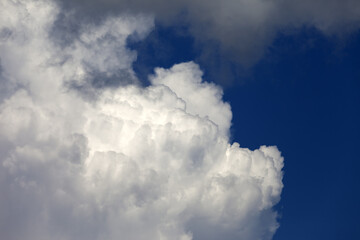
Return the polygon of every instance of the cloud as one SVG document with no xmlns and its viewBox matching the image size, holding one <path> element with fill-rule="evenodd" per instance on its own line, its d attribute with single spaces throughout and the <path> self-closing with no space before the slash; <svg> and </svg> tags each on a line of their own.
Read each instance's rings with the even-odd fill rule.
<svg viewBox="0 0 360 240">
<path fill-rule="evenodd" d="M 82 24 L 78 29 L 78 37 L 64 45 L 54 40 L 50 35 L 60 11 L 56 4 L 48 1 L 17 1 L 5 0 L 0 3 L 1 9 L 6 9 L 5 13 L 0 14 L 1 43 L 0 47 L 1 69 L 1 83 L 6 91 L 0 93 L 0 189 L 2 193 L 0 204 L 0 235 L 2 239 L 137 239 L 223 239 L 223 235 L 230 239 L 270 239 L 278 227 L 277 214 L 272 208 L 279 201 L 282 188 L 282 175 L 283 159 L 277 148 L 263 146 L 253 151 L 229 142 L 229 130 L 232 116 L 229 104 L 223 101 L 220 87 L 202 80 L 202 74 L 198 66 L 192 62 L 178 64 L 169 69 L 158 68 L 150 79 L 151 83 L 149 87 L 140 87 L 131 66 L 137 55 L 126 47 L 126 39 L 135 35 L 140 40 L 153 28 L 153 19 L 149 16 L 127 14 L 109 17 L 95 24 Z M 97 84 L 111 80 L 111 84 Z"/>
<path fill-rule="evenodd" d="M 179 24 L 188 26 L 190 33 L 194 36 L 205 55 L 214 55 L 214 47 L 219 49 L 221 55 L 247 66 L 254 64 L 259 60 L 278 33 L 303 27 L 314 27 L 326 34 L 344 35 L 357 30 L 360 26 L 360 2 L 356 0 L 311 0 L 295 1 L 273 0 L 268 1 L 262 0 L 227 0 L 223 1 L 215 0 L 204 1 L 200 0 L 186 0 L 172 1 L 160 0 L 152 1 L 136 0 L 132 1 L 122 0 L 107 0 L 103 1 L 95 0 L 86 1 L 80 0 L 73 1 L 65 0 L 58 0 L 67 9 L 74 9 L 78 18 L 100 17 L 117 12 L 138 12 L 150 14 L 154 14 L 159 22 L 164 25 L 171 26 Z"/>
</svg>

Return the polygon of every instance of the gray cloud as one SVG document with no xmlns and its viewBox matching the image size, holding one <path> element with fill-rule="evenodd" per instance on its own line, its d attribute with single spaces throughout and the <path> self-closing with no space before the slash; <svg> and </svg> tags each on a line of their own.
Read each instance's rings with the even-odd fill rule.
<svg viewBox="0 0 360 240">
<path fill-rule="evenodd" d="M 92 0 L 88 1 L 78 0 L 73 1 L 67 0 L 59 0 L 67 10 L 72 9 L 80 19 L 100 19 L 104 16 L 121 12 L 140 12 L 154 15 L 160 23 L 169 26 L 180 24 L 188 26 L 190 32 L 207 55 L 212 54 L 206 52 L 218 48 L 221 54 L 246 66 L 250 66 L 262 57 L 267 46 L 269 46 L 278 32 L 299 28 L 303 26 L 314 27 L 328 35 L 341 35 L 350 33 L 358 29 L 360 25 L 360 2 L 356 0 L 305 0 L 301 1 L 293 0 L 227 0 L 223 1 L 215 0 L 204 1 L 200 0 L 184 0 L 176 1 L 156 0 L 152 1 L 136 0 L 132 1 L 120 0 Z"/>
</svg>

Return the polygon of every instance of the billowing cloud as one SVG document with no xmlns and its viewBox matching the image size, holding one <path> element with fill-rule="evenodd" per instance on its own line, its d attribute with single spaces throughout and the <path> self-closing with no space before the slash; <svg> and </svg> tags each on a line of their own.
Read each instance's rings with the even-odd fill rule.
<svg viewBox="0 0 360 240">
<path fill-rule="evenodd" d="M 183 239 L 271 239 L 278 226 L 276 212 L 271 209 L 281 198 L 283 158 L 277 148 L 263 146 L 254 151 L 229 143 L 229 130 L 232 116 L 229 104 L 222 101 L 222 91 L 218 86 L 202 81 L 202 74 L 198 66 L 192 62 L 178 64 L 169 69 L 156 69 L 155 74 L 150 77 L 151 85 L 145 88 L 139 85 L 131 67 L 136 55 L 126 47 L 126 38 L 136 35 L 140 41 L 153 27 L 153 18 L 142 15 L 125 15 L 103 19 L 101 23 L 82 25 L 79 29 L 79 37 L 64 46 L 55 41 L 50 35 L 59 10 L 55 3 L 40 0 L 28 1 L 3 0 L 0 4 L 0 37 L 1 79 L 2 89 L 0 101 L 0 162 L 0 235 L 1 239 L 107 239 Z"/>
<path fill-rule="evenodd" d="M 299 1 L 287 0 L 199 0 L 180 0 L 176 1 L 158 0 L 149 1 L 143 0 L 92 0 L 88 1 L 80 0 L 58 0 L 67 9 L 76 9 L 77 16 L 82 18 L 96 15 L 98 18 L 116 12 L 142 12 L 155 15 L 158 21 L 165 25 L 179 24 L 188 26 L 191 33 L 200 44 L 204 51 L 211 51 L 203 54 L 215 54 L 211 49 L 218 45 L 222 54 L 245 65 L 251 65 L 261 58 L 266 48 L 273 40 L 277 33 L 290 29 L 305 27 L 314 27 L 326 34 L 345 34 L 360 28 L 360 2 L 356 0 L 303 0 Z M 205 48 L 210 44 L 211 48 Z"/>
</svg>

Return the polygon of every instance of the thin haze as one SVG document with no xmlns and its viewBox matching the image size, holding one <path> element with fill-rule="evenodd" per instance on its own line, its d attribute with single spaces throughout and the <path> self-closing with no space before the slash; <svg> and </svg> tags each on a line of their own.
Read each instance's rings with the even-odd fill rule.
<svg viewBox="0 0 360 240">
<path fill-rule="evenodd" d="M 217 0 L 180 0 L 176 1 L 158 0 L 151 1 L 143 0 L 135 0 L 131 1 L 125 0 L 91 0 L 87 1 L 81 0 L 59 0 L 65 12 L 72 12 L 77 19 L 83 19 L 95 21 L 109 15 L 121 12 L 133 12 L 154 15 L 158 22 L 167 26 L 182 25 L 188 27 L 190 32 L 196 40 L 203 54 L 207 56 L 212 55 L 214 48 L 220 50 L 220 54 L 245 66 L 250 66 L 258 61 L 279 32 L 284 32 L 305 27 L 315 28 L 327 35 L 344 36 L 360 28 L 360 1 L 356 0 L 230 0 L 221 1 Z"/>
</svg>

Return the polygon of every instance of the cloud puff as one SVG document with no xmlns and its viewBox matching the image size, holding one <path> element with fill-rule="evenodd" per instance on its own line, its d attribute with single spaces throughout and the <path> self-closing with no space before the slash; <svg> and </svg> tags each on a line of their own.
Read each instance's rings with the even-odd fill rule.
<svg viewBox="0 0 360 240">
<path fill-rule="evenodd" d="M 118 17 L 110 17 L 95 25 L 83 25 L 80 29 L 80 37 L 65 46 L 57 45 L 49 35 L 59 10 L 56 4 L 46 1 L 15 1 L 5 0 L 0 3 L 1 9 L 6 9 L 5 13 L 0 15 L 1 43 L 0 47 L 1 69 L 1 83 L 6 91 L 1 92 L 0 105 L 0 189 L 2 193 L 0 204 L 0 235 L 2 239 L 137 239 L 224 239 L 271 239 L 278 226 L 276 212 L 271 209 L 281 198 L 283 158 L 277 148 L 263 146 L 254 151 L 229 143 L 229 130 L 231 119 L 230 104 L 222 102 L 222 91 L 218 86 L 202 81 L 200 68 L 192 62 L 178 64 L 169 69 L 157 69 L 151 79 L 151 85 L 145 88 L 139 86 L 130 65 L 137 55 L 126 48 L 126 39 L 135 33 L 141 40 L 153 27 L 152 19 L 142 15 L 125 15 Z M 96 85 L 102 81 L 114 81 L 113 85 Z"/>
<path fill-rule="evenodd" d="M 309 0 L 295 1 L 273 0 L 196 0 L 181 0 L 175 1 L 159 0 L 153 1 L 135 0 L 131 1 L 125 0 L 92 0 L 88 1 L 80 0 L 58 0 L 68 9 L 77 9 L 78 17 L 101 16 L 111 14 L 115 12 L 143 12 L 155 15 L 158 21 L 165 25 L 179 24 L 188 26 L 191 33 L 200 44 L 199 44 L 209 55 L 214 54 L 214 46 L 218 46 L 222 54 L 245 65 L 251 65 L 261 58 L 266 48 L 273 40 L 277 33 L 289 29 L 299 28 L 304 26 L 316 28 L 326 34 L 342 34 L 356 31 L 360 26 L 360 2 L 356 0 Z M 205 47 L 210 44 L 210 48 Z"/>
</svg>

